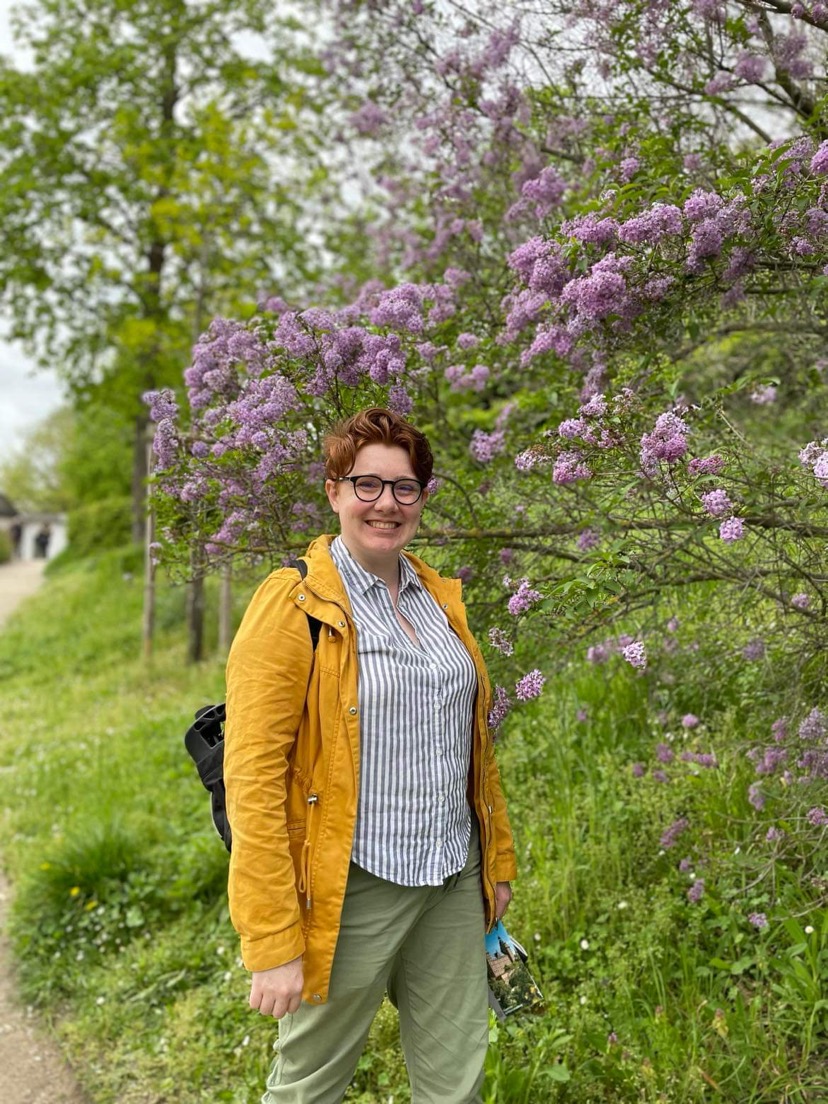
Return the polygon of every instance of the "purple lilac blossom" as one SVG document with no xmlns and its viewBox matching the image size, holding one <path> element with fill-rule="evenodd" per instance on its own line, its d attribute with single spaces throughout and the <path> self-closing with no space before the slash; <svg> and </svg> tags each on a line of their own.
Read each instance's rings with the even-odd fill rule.
<svg viewBox="0 0 828 1104">
<path fill-rule="evenodd" d="M 688 471 L 690 475 L 705 474 L 719 474 L 724 468 L 725 464 L 723 458 L 715 455 L 704 458 L 697 458 L 691 459 L 688 465 Z"/>
<path fill-rule="evenodd" d="M 828 719 L 819 708 L 814 708 L 799 726 L 798 733 L 801 740 L 809 742 L 813 742 L 824 739 L 828 731 Z"/>
<path fill-rule="evenodd" d="M 696 879 L 691 887 L 687 891 L 687 898 L 692 903 L 698 903 L 704 895 L 705 889 L 705 884 L 704 879 Z"/>
<path fill-rule="evenodd" d="M 828 140 L 824 140 L 820 145 L 814 154 L 810 162 L 810 171 L 815 174 L 828 174 Z"/>
<path fill-rule="evenodd" d="M 672 823 L 662 834 L 660 838 L 660 844 L 665 849 L 671 849 L 675 844 L 679 836 L 689 828 L 689 822 L 686 818 L 682 817 Z"/>
<path fill-rule="evenodd" d="M 600 541 L 600 534 L 590 528 L 586 528 L 579 533 L 577 542 L 577 546 L 580 551 L 588 551 L 597 546 Z"/>
<path fill-rule="evenodd" d="M 722 521 L 720 526 L 719 533 L 721 539 L 727 543 L 733 543 L 744 538 L 744 520 L 735 516 Z"/>
<path fill-rule="evenodd" d="M 596 665 L 605 663 L 609 659 L 610 651 L 605 644 L 599 644 L 588 647 L 586 655 L 587 661 Z"/>
<path fill-rule="evenodd" d="M 511 703 L 506 690 L 503 686 L 497 685 L 494 688 L 492 707 L 488 715 L 488 724 L 491 729 L 496 731 L 500 728 L 511 708 Z"/>
<path fill-rule="evenodd" d="M 788 733 L 787 729 L 788 721 L 788 717 L 781 717 L 774 721 L 771 727 L 771 732 L 773 737 L 776 742 L 781 742 L 787 738 Z"/>
<path fill-rule="evenodd" d="M 508 566 L 514 559 L 514 550 L 510 548 L 502 548 L 499 553 L 499 557 L 501 562 L 504 566 Z"/>
<path fill-rule="evenodd" d="M 769 405 L 775 403 L 777 396 L 777 386 L 770 384 L 765 385 L 761 385 L 756 388 L 750 393 L 749 397 L 752 402 L 758 405 Z"/>
<path fill-rule="evenodd" d="M 544 684 L 546 680 L 538 669 L 535 669 L 519 679 L 515 685 L 515 695 L 519 701 L 528 701 L 538 697 L 541 693 Z"/>
<path fill-rule="evenodd" d="M 672 465 L 687 452 L 687 442 L 686 435 L 689 429 L 683 419 L 671 412 L 666 412 L 657 418 L 653 432 L 642 436 L 641 441 L 641 461 L 643 470 L 649 475 L 654 474 L 660 460 Z"/>
<path fill-rule="evenodd" d="M 726 491 L 719 489 L 715 489 L 701 495 L 701 502 L 706 512 L 713 517 L 724 517 L 733 512 L 733 504 L 729 498 Z"/>
<path fill-rule="evenodd" d="M 755 912 L 748 915 L 748 920 L 751 925 L 760 930 L 764 929 L 768 927 L 768 921 L 765 913 Z"/>
<path fill-rule="evenodd" d="M 528 611 L 532 606 L 542 599 L 541 593 L 531 588 L 529 582 L 528 578 L 523 578 L 520 582 L 517 590 L 510 598 L 508 604 L 509 613 L 513 616 L 517 616 L 522 613 Z"/>
<path fill-rule="evenodd" d="M 801 592 L 792 596 L 790 600 L 792 606 L 799 610 L 807 610 L 811 603 L 811 598 L 807 593 Z"/>
<path fill-rule="evenodd" d="M 498 627 L 494 626 L 489 629 L 488 637 L 490 644 L 504 655 L 509 656 L 513 655 L 514 649 L 513 644 L 504 631 Z"/>
<path fill-rule="evenodd" d="M 765 806 L 766 800 L 765 796 L 762 792 L 761 787 L 759 783 L 752 783 L 748 789 L 748 802 L 758 811 L 762 811 Z"/>
<path fill-rule="evenodd" d="M 639 669 L 645 669 L 647 664 L 647 658 L 645 648 L 643 643 L 639 641 L 634 641 L 623 648 L 622 653 L 623 658 L 633 667 Z"/>
<path fill-rule="evenodd" d="M 487 433 L 477 428 L 473 433 L 469 448 L 470 452 L 474 459 L 482 463 L 489 463 L 498 455 L 502 454 L 505 450 L 505 432 L 501 430 L 495 430 L 491 433 Z"/>
<path fill-rule="evenodd" d="M 584 461 L 581 453 L 577 450 L 567 450 L 559 454 L 555 461 L 553 469 L 553 482 L 558 485 L 566 485 L 582 479 L 588 479 L 592 477 L 592 471 Z"/>
</svg>

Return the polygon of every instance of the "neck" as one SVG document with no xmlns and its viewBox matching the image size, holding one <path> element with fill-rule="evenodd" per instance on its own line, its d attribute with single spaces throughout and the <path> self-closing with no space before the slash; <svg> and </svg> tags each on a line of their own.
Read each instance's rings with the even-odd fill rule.
<svg viewBox="0 0 828 1104">
<path fill-rule="evenodd" d="M 400 573 L 399 554 L 397 553 L 390 557 L 367 557 L 363 554 L 357 554 L 342 540 L 352 557 L 362 567 L 382 580 L 388 587 L 395 600 L 400 582 Z"/>
</svg>

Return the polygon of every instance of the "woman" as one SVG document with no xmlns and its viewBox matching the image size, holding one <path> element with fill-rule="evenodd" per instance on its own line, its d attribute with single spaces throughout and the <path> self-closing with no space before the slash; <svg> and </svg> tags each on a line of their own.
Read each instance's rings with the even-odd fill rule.
<svg viewBox="0 0 828 1104">
<path fill-rule="evenodd" d="M 389 410 L 370 408 L 341 423 L 325 440 L 326 492 L 342 535 L 318 537 L 307 550 L 305 579 L 293 568 L 278 569 L 260 586 L 247 611 L 228 658 L 224 773 L 233 839 L 229 883 L 230 913 L 241 938 L 243 961 L 252 974 L 250 1006 L 281 1020 L 278 1053 L 262 1104 L 333 1104 L 343 1099 L 385 990 L 400 1011 L 401 1036 L 415 1104 L 464 1104 L 479 1100 L 487 1038 L 487 991 L 482 933 L 508 906 L 516 861 L 487 725 L 491 694 L 482 656 L 467 626 L 458 580 L 445 579 L 403 549 L 417 531 L 434 465 L 426 437 Z M 320 624 L 315 650 L 309 617 Z"/>
</svg>

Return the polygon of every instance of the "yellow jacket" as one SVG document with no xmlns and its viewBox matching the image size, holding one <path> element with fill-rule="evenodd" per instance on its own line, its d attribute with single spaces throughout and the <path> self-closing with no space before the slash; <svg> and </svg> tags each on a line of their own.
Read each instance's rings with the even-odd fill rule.
<svg viewBox="0 0 828 1104">
<path fill-rule="evenodd" d="M 242 958 L 248 970 L 265 970 L 304 955 L 304 999 L 318 1003 L 326 1000 L 349 869 L 358 798 L 360 761 L 356 635 L 346 591 L 329 552 L 331 536 L 315 539 L 307 552 L 308 574 L 303 581 L 292 567 L 274 571 L 254 594 L 232 646 L 227 667 L 227 717 L 224 759 L 227 808 L 233 836 L 228 889 L 232 922 L 241 936 Z M 494 916 L 494 883 L 511 880 L 516 874 L 513 844 L 487 722 L 492 694 L 483 658 L 467 624 L 459 580 L 445 579 L 418 558 L 408 556 L 421 581 L 445 611 L 451 626 L 466 646 L 477 668 L 478 678 L 469 796 L 480 824 L 483 861 L 482 887 L 489 924 Z M 307 615 L 322 622 L 318 645 L 314 656 Z"/>
</svg>

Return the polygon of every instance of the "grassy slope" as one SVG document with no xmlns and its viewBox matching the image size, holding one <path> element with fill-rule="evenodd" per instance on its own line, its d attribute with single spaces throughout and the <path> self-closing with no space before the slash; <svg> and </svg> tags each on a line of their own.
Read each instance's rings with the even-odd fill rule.
<svg viewBox="0 0 828 1104">
<path fill-rule="evenodd" d="M 0 769 L 5 863 L 17 889 L 14 926 L 26 995 L 52 1016 L 92 1101 L 128 1103 L 256 1100 L 271 1054 L 274 1026 L 245 1009 L 246 985 L 223 895 L 227 859 L 210 826 L 207 802 L 180 743 L 192 710 L 222 696 L 222 664 L 183 665 L 183 592 L 164 588 L 159 603 L 159 638 L 153 663 L 139 661 L 140 587 L 129 557 L 115 554 L 60 573 L 20 613 L 0 637 Z M 750 840 L 743 795 L 744 764 L 723 752 L 720 770 L 664 786 L 632 779 L 628 766 L 654 745 L 643 680 L 592 670 L 558 681 L 515 723 L 500 753 L 523 870 L 510 925 L 534 947 L 536 968 L 549 998 L 549 1015 L 497 1027 L 487 1067 L 487 1101 L 777 1101 L 812 1104 L 825 1099 L 822 1018 L 813 1012 L 827 962 L 828 920 L 797 886 L 800 917 L 776 946 L 758 943 L 732 917 L 725 891 L 759 908 L 764 905 L 746 872 L 694 909 L 686 900 L 687 874 L 676 874 L 676 855 L 659 848 L 659 834 L 678 814 L 687 815 L 708 835 Z M 407 1100 L 390 1009 L 378 1019 L 349 1101 Z M 575 722 L 576 704 L 590 709 L 589 723 Z M 808 918 L 818 931 L 802 935 Z"/>
</svg>

